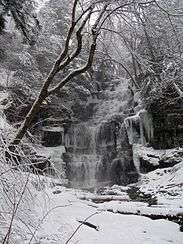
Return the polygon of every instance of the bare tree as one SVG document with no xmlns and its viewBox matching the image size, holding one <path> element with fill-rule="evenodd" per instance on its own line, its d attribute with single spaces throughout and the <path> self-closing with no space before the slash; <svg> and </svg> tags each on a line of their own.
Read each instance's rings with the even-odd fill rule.
<svg viewBox="0 0 183 244">
<path fill-rule="evenodd" d="M 49 96 L 55 93 L 67 84 L 70 80 L 79 75 L 87 71 L 91 67 L 93 60 L 96 48 L 96 44 L 102 22 L 107 8 L 109 4 L 107 3 L 103 4 L 102 1 L 99 1 L 93 4 L 88 5 L 85 10 L 84 9 L 78 17 L 77 14 L 77 8 L 80 0 L 74 0 L 73 5 L 70 25 L 63 50 L 55 62 L 50 72 L 44 82 L 40 92 L 37 98 L 33 104 L 30 110 L 10 145 L 10 146 L 18 145 L 21 140 L 24 136 L 28 128 L 29 128 L 34 117 L 39 111 L 41 105 L 44 100 Z M 90 30 L 90 46 L 87 60 L 85 64 L 79 68 L 72 71 L 57 84 L 53 85 L 54 78 L 58 73 L 63 71 L 69 64 L 75 60 L 82 51 L 83 47 L 83 42 L 84 30 L 86 33 L 87 28 L 87 24 L 91 17 L 91 16 L 95 11 L 95 22 Z M 75 41 L 77 43 L 74 50 L 70 50 L 70 44 Z M 100 11 L 96 11 L 97 4 L 100 5 Z"/>
<path fill-rule="evenodd" d="M 35 115 L 39 112 L 40 107 L 44 100 L 51 95 L 52 95 L 59 91 L 69 82 L 74 78 L 79 75 L 85 72 L 91 68 L 96 50 L 97 43 L 97 39 L 100 34 L 101 29 L 103 25 L 110 16 L 121 9 L 127 9 L 129 5 L 133 4 L 135 2 L 128 0 L 122 2 L 118 1 L 114 2 L 110 0 L 106 1 L 105 0 L 87 1 L 73 0 L 72 10 L 70 24 L 64 46 L 63 50 L 55 62 L 52 68 L 47 77 L 43 83 L 41 90 L 37 98 L 33 104 L 32 107 L 17 132 L 14 138 L 10 144 L 10 149 L 11 147 L 13 151 L 14 146 L 19 144 L 29 128 Z M 82 65 L 78 68 L 73 70 L 67 75 L 58 83 L 55 86 L 54 79 L 57 74 L 64 71 L 67 67 L 77 60 L 78 56 L 84 51 L 84 38 L 86 34 L 89 39 L 89 47 L 87 60 L 82 67 Z"/>
</svg>

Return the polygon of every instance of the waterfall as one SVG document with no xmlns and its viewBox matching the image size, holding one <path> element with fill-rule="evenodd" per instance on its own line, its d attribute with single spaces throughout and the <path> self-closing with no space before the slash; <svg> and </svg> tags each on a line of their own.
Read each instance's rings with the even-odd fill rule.
<svg viewBox="0 0 183 244">
<path fill-rule="evenodd" d="M 111 166 L 112 161 L 115 157 L 115 145 L 116 147 L 114 132 L 115 127 L 113 122 L 106 122 L 101 124 L 98 126 L 92 126 L 88 123 L 83 123 L 72 125 L 67 132 L 65 136 L 65 140 L 66 144 L 67 152 L 70 156 L 70 158 L 67 163 L 68 178 L 71 186 L 78 187 L 87 188 L 91 188 L 107 184 L 111 181 L 111 177 L 110 172 L 112 165 Z"/>
<path fill-rule="evenodd" d="M 125 116 L 122 112 L 122 110 L 129 106 L 127 102 L 123 101 L 124 97 L 127 98 L 128 90 L 128 81 L 122 80 L 116 90 L 106 92 L 106 99 L 100 101 L 93 117 L 86 122 L 81 122 L 76 124 L 72 124 L 65 132 L 65 144 L 66 152 L 63 156 L 63 159 L 66 164 L 66 174 L 69 181 L 69 185 L 73 187 L 86 188 L 96 188 L 107 185 L 118 184 L 126 185 L 127 184 L 136 182 L 138 178 L 138 174 L 133 162 L 133 156 L 132 147 L 129 143 L 125 128 L 120 134 L 120 128 L 124 121 Z M 128 128 L 133 129 L 133 125 L 130 124 Z M 125 123 L 132 123 L 130 120 Z M 131 130 L 131 136 L 133 133 Z"/>
<path fill-rule="evenodd" d="M 69 176 L 70 185 L 75 187 L 86 188 L 92 188 L 97 185 L 96 174 L 98 163 L 98 157 L 91 154 L 84 154 L 82 155 L 75 155 L 73 158 L 71 163 L 70 164 L 69 171 L 70 178 Z"/>
<path fill-rule="evenodd" d="M 67 153 L 69 159 L 65 161 L 67 165 L 67 176 L 72 187 L 87 188 L 95 188 L 107 185 L 114 184 L 125 184 L 133 182 L 136 178 L 136 171 L 133 163 L 132 156 L 132 149 L 127 140 L 127 136 L 125 136 L 123 131 L 123 143 L 118 137 L 122 138 L 120 132 L 116 133 L 117 127 L 115 121 L 107 121 L 102 123 L 98 126 L 94 126 L 88 123 L 83 123 L 72 125 L 67 132 L 65 137 Z"/>
<path fill-rule="evenodd" d="M 82 123 L 80 124 L 72 125 L 68 131 L 65 138 L 66 148 L 70 151 L 72 159 L 67 163 L 68 172 L 68 176 L 71 186 L 87 188 L 91 188 L 97 184 L 96 175 L 97 177 L 97 169 L 100 162 L 100 155 L 97 154 L 97 139 L 98 127 L 94 126 L 90 126 L 86 123 Z"/>
</svg>

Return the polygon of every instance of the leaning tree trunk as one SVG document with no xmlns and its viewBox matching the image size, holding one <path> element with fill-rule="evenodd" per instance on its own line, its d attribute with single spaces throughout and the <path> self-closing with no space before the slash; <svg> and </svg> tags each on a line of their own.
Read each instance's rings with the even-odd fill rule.
<svg viewBox="0 0 183 244">
<path fill-rule="evenodd" d="M 48 89 L 54 78 L 54 77 L 58 71 L 59 64 L 57 60 L 53 66 L 53 67 L 48 76 L 44 82 L 40 92 L 38 96 L 32 106 L 30 110 L 26 116 L 17 133 L 14 138 L 11 142 L 9 147 L 10 151 L 14 151 L 15 150 L 15 146 L 18 145 L 30 127 L 32 122 L 36 115 L 38 113 L 43 102 L 48 96 Z"/>
<path fill-rule="evenodd" d="M 12 163 L 18 166 L 21 160 L 19 153 L 17 149 L 17 146 L 20 142 L 30 127 L 32 122 L 36 115 L 39 111 L 42 103 L 45 99 L 46 98 L 46 94 L 42 89 L 39 95 L 32 106 L 32 107 L 28 113 L 24 121 L 18 130 L 18 131 L 14 138 L 10 143 L 7 150 L 5 152 L 5 156 L 7 163 Z"/>
<path fill-rule="evenodd" d="M 18 145 L 26 133 L 27 131 L 30 127 L 32 122 L 36 115 L 39 111 L 42 103 L 45 99 L 47 96 L 45 92 L 41 91 L 38 97 L 35 101 L 27 115 L 24 120 L 24 121 L 18 130 L 18 131 L 12 142 L 11 141 L 10 146 L 13 146 Z"/>
</svg>

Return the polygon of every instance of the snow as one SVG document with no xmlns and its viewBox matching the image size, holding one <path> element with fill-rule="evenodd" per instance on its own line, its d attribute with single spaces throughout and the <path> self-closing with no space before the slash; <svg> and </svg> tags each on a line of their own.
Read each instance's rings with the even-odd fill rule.
<svg viewBox="0 0 183 244">
<path fill-rule="evenodd" d="M 9 96 L 7 92 L 1 91 L 0 94 L 0 104 L 6 99 L 8 99 L 8 95 Z"/>
<path fill-rule="evenodd" d="M 0 111 L 0 130 L 6 130 L 10 128 L 10 126 L 7 122 L 5 117 L 2 111 Z"/>
<path fill-rule="evenodd" d="M 47 131 L 58 132 L 64 132 L 64 131 L 63 127 L 61 127 L 57 126 L 57 127 L 46 126 L 42 128 L 43 131 Z"/>
<path fill-rule="evenodd" d="M 114 201 L 101 204 L 95 204 L 88 201 L 83 201 L 78 198 L 84 194 L 91 197 L 93 194 L 79 190 L 71 189 L 61 186 L 59 180 L 42 176 L 38 176 L 23 172 L 12 172 L 3 175 L 4 182 L 10 186 L 12 185 L 18 189 L 23 187 L 26 180 L 29 176 L 28 190 L 27 190 L 20 210 L 18 211 L 14 221 L 14 234 L 12 235 L 13 241 L 9 244 L 26 244 L 30 243 L 35 244 L 66 244 L 68 240 L 77 228 L 80 227 L 69 243 L 72 244 L 76 243 L 85 244 L 109 244 L 114 243 L 137 244 L 165 244 L 167 243 L 182 244 L 183 238 L 183 233 L 179 231 L 179 225 L 175 223 L 165 220 L 153 220 L 147 217 L 131 215 L 125 215 L 117 213 L 121 211 L 132 212 L 136 213 L 139 208 L 141 212 L 149 211 L 148 212 L 163 214 L 167 213 L 171 214 L 175 214 L 183 209 L 179 207 L 173 208 L 147 207 L 147 203 Z M 83 221 L 90 216 L 93 215 L 86 221 L 92 224 L 99 227 L 99 231 L 84 225 L 80 225 L 78 221 Z M 173 169 L 179 182 L 181 176 L 179 172 L 181 165 Z M 115 186 L 110 189 L 117 190 L 126 191 L 129 187 Z M 1 201 L 0 212 L 10 209 L 5 205 L 2 206 L 3 202 Z M 44 148 L 42 152 L 50 156 L 51 150 Z M 5 226 L 0 225 L 0 234 L 4 233 Z M 5 165 L 0 169 L 4 171 L 8 170 L 9 166 Z M 11 215 L 4 214 L 8 222 Z M 61 151 L 61 147 L 56 147 L 55 151 Z M 20 217 L 24 221 L 25 225 L 20 221 Z M 27 229 L 27 223 L 31 231 Z M 16 185 L 14 185 L 13 181 L 16 181 Z M 0 185 L 1 191 L 3 184 Z M 113 212 L 106 211 L 111 209 Z M 2 183 L 2 176 L 0 182 Z M 31 232 L 35 234 L 32 236 Z M 1 214 L 0 219 L 1 222 Z"/>
<path fill-rule="evenodd" d="M 179 227 L 177 224 L 164 220 L 157 220 L 155 221 L 145 217 L 139 216 L 115 214 L 105 211 L 98 210 L 91 206 L 88 206 L 87 202 L 81 201 L 77 199 L 78 192 L 71 189 L 61 187 L 57 187 L 57 190 L 60 189 L 61 193 L 56 195 L 52 194 L 51 190 L 46 191 L 50 198 L 49 205 L 49 209 L 55 208 L 44 222 L 37 233 L 36 238 L 42 241 L 39 243 L 66 243 L 66 241 L 78 226 L 79 224 L 77 220 L 83 220 L 92 214 L 95 214 L 87 221 L 99 227 L 99 232 L 93 229 L 83 225 L 69 243 L 93 244 L 102 243 L 108 244 L 115 243 L 135 244 L 148 243 L 157 244 L 172 243 L 181 244 L 183 240 L 183 233 L 179 232 Z M 40 215 L 40 209 L 37 209 L 37 215 Z M 128 207 L 131 209 L 133 204 Z M 39 201 L 40 204 L 40 197 L 38 197 Z M 113 202 L 107 204 L 114 204 Z"/>
<path fill-rule="evenodd" d="M 123 202 L 107 202 L 109 203 L 99 204 L 99 210 L 110 210 L 114 212 L 115 213 L 119 212 L 120 213 L 126 213 L 148 215 L 155 215 L 162 216 L 160 215 L 166 216 L 179 215 L 183 215 L 183 211 L 181 207 L 177 208 L 173 208 L 165 207 L 163 208 L 159 206 L 149 207 L 148 207 L 146 203 L 132 202 L 127 202 L 129 203 Z"/>
<path fill-rule="evenodd" d="M 63 146 L 49 147 L 45 147 L 41 146 L 37 148 L 38 155 L 39 154 L 47 158 L 52 157 L 54 158 L 57 157 L 61 158 L 62 154 L 65 153 L 65 147 Z"/>
<path fill-rule="evenodd" d="M 182 148 L 166 149 L 156 150 L 151 147 L 146 147 L 140 144 L 133 144 L 133 157 L 134 163 L 139 173 L 140 171 L 140 158 L 146 161 L 150 164 L 154 166 L 157 166 L 161 164 L 161 160 L 162 161 L 165 163 L 167 163 L 167 166 L 173 165 L 182 161 L 183 150 Z"/>
<path fill-rule="evenodd" d="M 37 3 L 37 7 L 36 12 L 39 12 L 42 7 L 44 7 L 44 6 L 46 3 L 47 2 L 50 0 L 36 0 L 35 2 Z"/>
<path fill-rule="evenodd" d="M 182 162 L 172 167 L 164 169 L 158 169 L 147 174 L 142 175 L 141 180 L 139 183 L 139 186 L 141 191 L 146 193 L 150 193 L 157 196 L 159 205 L 160 204 L 168 205 L 170 206 L 183 208 L 183 162 Z"/>
<path fill-rule="evenodd" d="M 151 165 L 157 166 L 160 164 L 160 160 L 163 160 L 171 165 L 171 162 L 178 163 L 174 166 L 165 168 L 157 169 L 151 172 L 144 174 L 140 174 L 141 178 L 137 185 L 141 191 L 147 194 L 151 194 L 157 197 L 158 201 L 158 204 L 168 205 L 176 208 L 183 207 L 183 162 L 182 158 L 183 153 L 182 148 L 169 149 L 165 150 L 155 150 L 150 147 L 145 147 L 139 144 L 133 144 L 133 156 L 135 165 L 139 171 L 140 164 L 139 159 L 140 157 L 148 161 Z"/>
<path fill-rule="evenodd" d="M 183 213 L 183 161 L 173 167 L 164 169 L 158 169 L 147 174 L 141 175 L 141 179 L 137 185 L 143 193 L 150 193 L 158 198 L 158 205 L 154 206 L 148 207 L 147 203 L 139 202 L 130 202 L 118 201 L 116 196 L 113 197 L 114 201 L 104 203 L 96 204 L 89 201 L 78 199 L 82 196 L 97 196 L 93 194 L 79 190 L 66 188 L 62 186 L 63 182 L 59 179 L 50 178 L 43 176 L 37 176 L 29 173 L 10 170 L 9 166 L 0 162 L 0 241 L 5 234 L 11 220 L 12 206 L 10 201 L 15 196 L 15 200 L 19 199 L 27 179 L 29 179 L 26 191 L 19 209 L 15 217 L 13 224 L 13 231 L 9 244 L 66 244 L 69 239 L 77 228 L 81 226 L 68 243 L 73 244 L 77 243 L 84 244 L 109 244 L 113 243 L 136 244 L 166 244 L 170 243 L 179 244 L 183 244 L 183 233 L 179 231 L 179 225 L 170 221 L 161 219 L 155 220 L 135 214 L 160 215 L 174 215 Z M 64 146 L 48 148 L 40 146 L 37 150 L 38 154 L 51 159 L 54 163 L 56 170 L 62 174 L 64 166 L 62 159 L 62 154 L 66 151 Z M 146 158 L 148 154 L 154 155 L 160 157 L 156 159 L 152 157 L 152 164 L 157 164 L 157 160 L 165 156 L 174 157 L 177 151 L 173 150 L 166 151 L 162 150 L 155 151 L 151 148 L 146 148 L 137 144 L 134 148 L 136 160 L 138 160 L 139 154 Z M 110 195 L 111 191 L 118 196 L 126 198 L 126 192 L 130 186 L 115 186 L 104 189 L 106 194 Z M 83 221 L 91 215 L 93 215 L 86 221 L 100 228 L 99 231 L 85 225 L 80 225 L 78 221 Z M 2 111 L 0 118 L 0 124 L 4 131 L 5 118 Z M 111 111 L 115 112 L 118 108 L 110 107 Z M 127 215 L 120 213 L 129 213 Z"/>
<path fill-rule="evenodd" d="M 140 144 L 133 144 L 133 157 L 134 163 L 137 169 L 139 170 L 140 168 L 140 162 L 139 158 L 144 158 L 142 159 L 146 160 L 151 164 L 155 166 L 155 165 L 159 165 L 159 160 L 163 154 L 164 155 L 166 152 L 166 150 L 155 150 L 151 147 L 146 147 Z M 150 157 L 147 155 L 151 155 L 155 157 Z"/>
<path fill-rule="evenodd" d="M 0 91 L 0 137 L 4 136 L 3 137 L 3 141 L 5 137 L 6 139 L 6 140 L 11 138 L 15 130 L 11 125 L 7 122 L 6 117 L 3 111 L 4 108 L 3 101 L 8 99 L 8 93 L 6 92 Z"/>
</svg>

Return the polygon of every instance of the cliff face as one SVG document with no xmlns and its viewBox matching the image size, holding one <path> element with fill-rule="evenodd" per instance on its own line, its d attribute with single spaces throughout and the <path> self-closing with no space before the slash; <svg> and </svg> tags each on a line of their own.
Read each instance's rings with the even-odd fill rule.
<svg viewBox="0 0 183 244">
<path fill-rule="evenodd" d="M 153 140 L 152 142 L 152 146 L 157 149 L 168 149 L 176 147 L 182 147 L 183 145 L 183 108 L 181 109 L 174 109 L 165 111 L 161 113 L 152 113 L 153 122 L 154 134 Z"/>
<path fill-rule="evenodd" d="M 151 146 L 155 149 L 171 149 L 177 147 L 183 147 L 183 103 L 181 102 L 177 103 L 177 102 L 170 104 L 171 105 L 165 104 L 161 105 L 161 103 L 158 104 L 157 102 L 151 105 L 151 107 L 146 110 L 142 108 L 139 100 L 139 104 L 133 109 L 137 111 L 135 115 L 127 117 L 125 120 L 125 124 L 127 131 L 130 144 L 139 144 Z"/>
<path fill-rule="evenodd" d="M 170 105 L 166 104 L 160 107 L 160 103 L 153 104 L 148 111 L 142 108 L 140 98 L 138 100 L 137 106 L 133 109 L 137 111 L 135 115 L 130 116 L 125 119 L 124 122 L 128 137 L 129 142 L 133 147 L 133 156 L 134 162 L 140 173 L 146 173 L 155 170 L 159 168 L 164 168 L 171 167 L 178 163 L 180 163 L 179 156 L 171 155 L 170 159 L 165 159 L 162 155 L 167 154 L 167 150 L 175 148 L 181 148 L 183 145 L 183 104 L 175 102 Z"/>
</svg>

